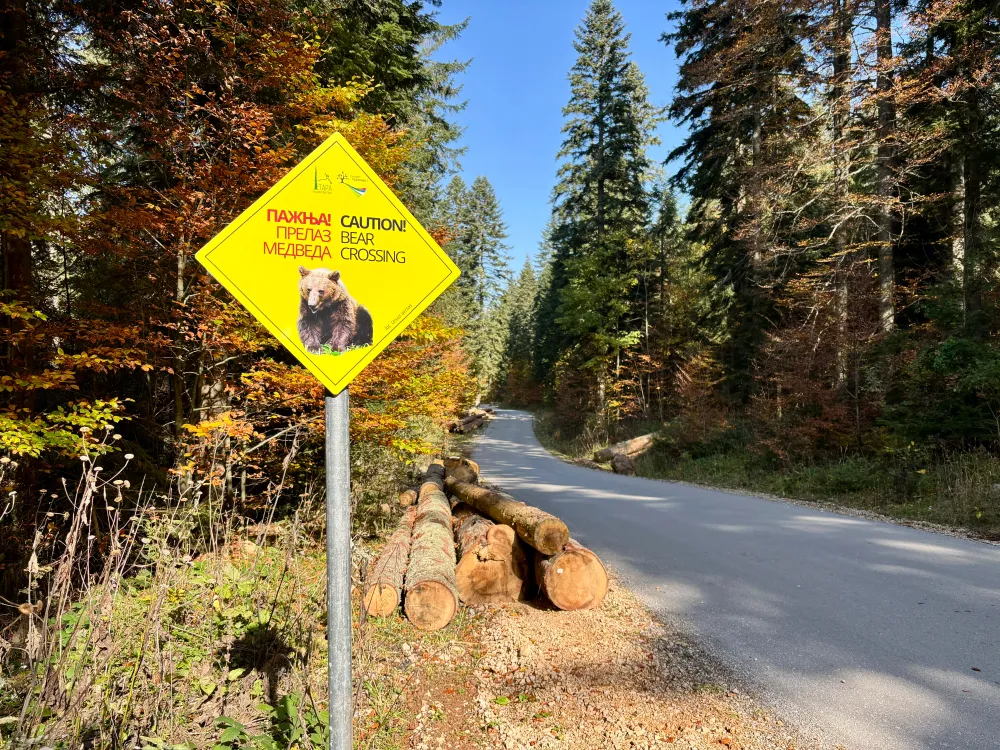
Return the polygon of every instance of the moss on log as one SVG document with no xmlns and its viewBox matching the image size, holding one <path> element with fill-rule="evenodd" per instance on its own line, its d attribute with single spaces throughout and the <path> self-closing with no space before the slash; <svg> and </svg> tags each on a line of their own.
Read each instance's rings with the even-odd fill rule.
<svg viewBox="0 0 1000 750">
<path fill-rule="evenodd" d="M 363 596 L 363 602 L 368 615 L 382 617 L 390 615 L 398 607 L 403 589 L 403 581 L 409 558 L 412 534 L 415 518 L 415 508 L 410 508 L 401 518 L 397 527 L 370 568 Z"/>
<path fill-rule="evenodd" d="M 406 571 L 404 607 L 407 616 L 416 627 L 423 630 L 435 630 L 445 627 L 453 618 L 458 608 L 458 594 L 455 581 L 455 554 L 451 510 L 445 494 L 430 483 L 425 482 L 421 489 L 419 501 L 416 508 L 409 563 Z"/>
</svg>

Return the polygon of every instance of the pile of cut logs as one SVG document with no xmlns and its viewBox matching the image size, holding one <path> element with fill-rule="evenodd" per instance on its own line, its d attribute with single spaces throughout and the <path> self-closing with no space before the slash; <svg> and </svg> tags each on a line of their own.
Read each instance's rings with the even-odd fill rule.
<svg viewBox="0 0 1000 750">
<path fill-rule="evenodd" d="M 449 431 L 456 434 L 466 434 L 474 431 L 490 420 L 494 414 L 494 409 L 490 407 L 481 408 L 473 407 L 467 413 L 465 417 L 449 425 Z"/>
<path fill-rule="evenodd" d="M 398 499 L 405 512 L 392 536 L 369 570 L 363 595 L 365 610 L 372 616 L 389 616 L 402 603 L 409 621 L 422 630 L 436 630 L 451 622 L 461 603 L 471 606 L 528 599 L 539 592 L 561 610 L 591 609 L 601 604 L 608 589 L 608 575 L 599 557 L 572 539 L 564 522 L 540 509 L 523 503 L 506 494 L 479 485 L 479 466 L 472 460 L 454 457 L 432 462 L 419 488 L 403 491 Z"/>
</svg>

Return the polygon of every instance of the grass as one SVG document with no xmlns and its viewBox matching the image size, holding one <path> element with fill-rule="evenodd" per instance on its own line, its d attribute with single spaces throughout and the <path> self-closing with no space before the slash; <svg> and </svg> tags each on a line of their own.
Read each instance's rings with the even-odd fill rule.
<svg viewBox="0 0 1000 750">
<path fill-rule="evenodd" d="M 875 456 L 846 456 L 841 459 L 786 465 L 751 450 L 731 437 L 709 445 L 702 444 L 679 447 L 676 440 L 663 440 L 634 462 L 638 476 L 686 482 L 739 491 L 746 491 L 821 503 L 828 503 L 880 513 L 893 518 L 964 528 L 977 537 L 1000 541 L 1000 458 L 982 450 L 936 456 L 911 444 L 896 452 Z M 562 437 L 549 412 L 539 411 L 534 422 L 537 437 L 547 449 L 568 459 L 589 457 L 605 444 L 584 438 L 567 439 Z M 634 434 L 648 432 L 646 424 Z"/>
<path fill-rule="evenodd" d="M 203 487 L 208 496 L 144 493 L 123 497 L 124 481 L 84 461 L 80 482 L 67 488 L 76 512 L 54 515 L 35 541 L 24 602 L 11 617 L 0 617 L 0 749 L 30 747 L 153 750 L 326 749 L 327 680 L 325 574 L 321 495 L 304 494 L 284 520 L 274 521 L 276 508 L 287 506 L 281 477 L 271 485 L 262 523 L 249 524 L 230 513 L 215 515 L 211 533 L 205 533 L 205 506 L 212 507 L 213 485 Z M 394 521 L 379 508 L 384 503 L 398 514 L 394 499 L 399 479 L 393 465 L 373 453 L 360 455 L 365 473 L 382 477 L 355 492 L 356 514 L 368 518 L 355 527 L 354 648 L 356 748 L 387 750 L 399 748 L 408 723 L 407 702 L 417 669 L 424 678 L 438 668 L 435 656 L 467 638 L 474 623 L 463 609 L 448 628 L 430 634 L 417 631 L 400 615 L 365 620 L 359 611 L 362 572 Z"/>
</svg>

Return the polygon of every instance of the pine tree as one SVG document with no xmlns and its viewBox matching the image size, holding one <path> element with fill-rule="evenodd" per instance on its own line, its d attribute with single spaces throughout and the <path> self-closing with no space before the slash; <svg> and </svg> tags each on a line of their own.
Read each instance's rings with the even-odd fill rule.
<svg viewBox="0 0 1000 750">
<path fill-rule="evenodd" d="M 462 232 L 461 257 L 464 264 L 465 282 L 472 287 L 472 302 L 476 316 L 483 316 L 488 308 L 497 302 L 508 281 L 509 272 L 506 240 L 508 235 L 501 208 L 493 187 L 485 176 L 479 176 L 474 180 L 462 206 Z"/>
<path fill-rule="evenodd" d="M 571 97 L 564 111 L 564 140 L 560 153 L 559 181 L 555 190 L 551 242 L 553 246 L 552 269 L 542 311 L 556 317 L 545 322 L 559 327 L 554 341 L 545 342 L 565 361 L 574 360 L 568 367 L 575 372 L 582 365 L 589 379 L 583 386 L 591 395 L 598 410 L 604 410 L 607 384 L 617 376 L 623 350 L 637 344 L 642 334 L 636 319 L 639 254 L 650 212 L 645 186 L 650 167 L 645 148 L 654 142 L 659 111 L 650 105 L 643 75 L 629 58 L 629 38 L 622 17 L 609 0 L 594 0 L 577 32 L 574 47 L 579 56 L 570 73 Z"/>
<path fill-rule="evenodd" d="M 468 327 L 472 316 L 472 288 L 465 276 L 468 271 L 463 249 L 466 236 L 464 225 L 468 188 L 463 178 L 455 174 L 443 190 L 441 199 L 437 203 L 437 222 L 447 239 L 443 248 L 462 273 L 457 282 L 451 285 L 434 304 L 435 313 L 442 315 L 449 325 L 462 328 Z"/>
<path fill-rule="evenodd" d="M 707 260 L 711 276 L 718 280 L 714 298 L 727 305 L 733 339 L 725 354 L 732 396 L 742 402 L 750 396 L 750 366 L 766 331 L 770 302 L 763 291 L 775 283 L 768 268 L 766 239 L 774 234 L 781 207 L 773 198 L 786 193 L 782 187 L 795 173 L 787 170 L 788 154 L 812 113 L 800 90 L 807 60 L 802 42 L 808 18 L 805 2 L 758 3 L 751 0 L 691 0 L 686 9 L 670 15 L 678 24 L 674 31 L 661 37 L 682 57 L 677 92 L 670 108 L 671 118 L 690 129 L 690 135 L 669 157 L 684 160 L 672 184 L 693 196 L 691 218 L 696 237 L 708 243 Z"/>
<path fill-rule="evenodd" d="M 505 310 L 506 323 L 505 344 L 497 386 L 498 395 L 506 402 L 514 404 L 526 404 L 534 402 L 537 398 L 533 369 L 533 359 L 535 351 L 536 315 L 538 296 L 538 286 L 535 270 L 529 257 L 517 277 L 513 279 L 504 294 L 502 305 Z"/>
<path fill-rule="evenodd" d="M 990 328 L 990 312 L 984 309 L 985 278 L 998 256 L 988 240 L 988 207 L 997 203 L 1000 157 L 994 144 L 1000 116 L 996 103 L 1000 87 L 1000 18 L 995 3 L 977 0 L 958 3 L 924 0 L 918 4 L 917 26 L 906 48 L 913 66 L 907 88 L 917 92 L 908 103 L 916 110 L 918 137 L 906 139 L 906 156 L 929 166 L 939 182 L 925 186 L 924 193 L 949 193 L 952 280 L 959 300 L 959 332 L 973 338 L 983 339 Z M 921 137 L 932 140 L 937 150 L 921 159 L 911 145 Z"/>
<path fill-rule="evenodd" d="M 469 188 L 460 176 L 454 176 L 445 191 L 448 208 L 446 219 L 452 238 L 445 247 L 462 274 L 439 306 L 453 324 L 466 328 L 468 335 L 468 348 L 483 393 L 489 393 L 498 374 L 504 346 L 506 324 L 502 304 L 502 295 L 509 282 L 507 231 L 500 205 L 492 185 L 486 177 L 479 176 Z"/>
</svg>

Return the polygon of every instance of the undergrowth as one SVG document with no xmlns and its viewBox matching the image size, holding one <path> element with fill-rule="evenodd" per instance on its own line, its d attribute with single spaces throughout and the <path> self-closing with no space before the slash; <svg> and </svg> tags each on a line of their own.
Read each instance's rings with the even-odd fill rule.
<svg viewBox="0 0 1000 750">
<path fill-rule="evenodd" d="M 61 486 L 72 512 L 49 513 L 34 539 L 21 601 L 10 603 L 10 616 L 0 615 L 0 747 L 113 750 L 235 750 L 244 748 L 318 750 L 327 746 L 326 580 L 322 492 L 311 489 L 287 498 L 284 476 L 271 483 L 254 518 L 242 516 L 213 481 L 160 491 L 133 490 L 124 477 L 130 455 L 119 467 L 110 457 L 83 461 L 78 482 Z M 356 747 L 377 750 L 396 749 L 409 719 L 402 708 L 410 672 L 400 663 L 401 643 L 420 656 L 462 637 L 469 625 L 463 613 L 444 631 L 421 635 L 400 614 L 384 619 L 361 619 L 358 604 L 368 562 L 395 520 L 395 492 L 423 462 L 407 467 L 377 448 L 362 446 L 352 457 L 354 473 L 354 650 Z M 5 471 L 18 468 L 10 461 L 0 462 L 0 485 Z M 0 523 L 17 495 L 13 493 L 0 511 Z"/>
</svg>

